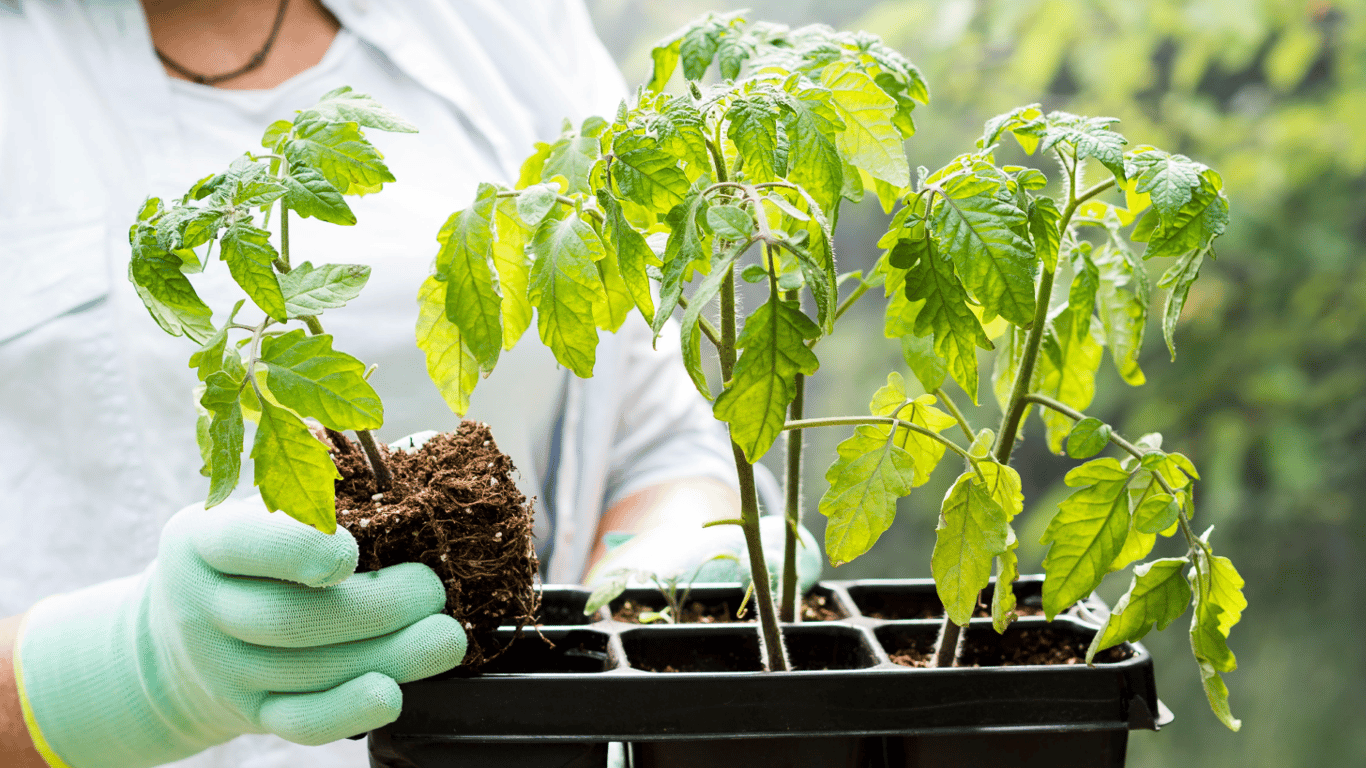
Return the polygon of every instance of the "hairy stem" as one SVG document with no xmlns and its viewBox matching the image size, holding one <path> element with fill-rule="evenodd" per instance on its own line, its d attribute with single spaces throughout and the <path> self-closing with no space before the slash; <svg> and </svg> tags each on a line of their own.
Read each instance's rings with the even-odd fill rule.
<svg viewBox="0 0 1366 768">
<path fill-rule="evenodd" d="M 392 487 L 392 475 L 370 430 L 356 430 L 357 437 L 363 449 L 375 479 L 377 490 L 383 492 Z M 289 249 L 288 209 L 281 200 L 280 211 L 281 243 L 280 257 L 275 260 L 274 265 L 279 272 L 286 274 L 290 272 Z M 311 335 L 322 335 L 325 330 L 316 316 L 302 316 L 298 318 L 303 321 Z"/>
<path fill-rule="evenodd" d="M 713 324 L 705 317 L 699 316 L 698 322 L 704 336 L 718 349 L 721 345 L 720 334 Z M 688 308 L 689 302 L 687 298 L 680 295 L 678 301 L 679 305 L 685 312 Z"/>
<path fill-rule="evenodd" d="M 801 489 L 803 434 L 801 429 L 788 430 L 786 446 L 785 510 L 786 518 L 781 601 L 779 615 L 781 621 L 792 622 L 797 620 L 797 529 L 801 522 Z M 789 407 L 788 421 L 800 421 L 803 417 L 805 376 L 799 372 L 795 378 L 795 395 Z M 785 292 L 785 298 L 791 301 L 798 301 L 800 297 L 799 291 L 792 290 Z"/>
<path fill-rule="evenodd" d="M 759 528 L 759 513 L 753 467 L 746 458 L 742 449 L 732 439 L 732 450 L 740 488 L 742 529 L 744 533 L 750 561 L 752 583 L 759 614 L 760 625 L 770 669 L 774 671 L 787 671 L 787 663 L 770 586 L 768 571 Z M 718 350 L 723 382 L 727 384 L 732 380 L 736 359 L 736 327 L 734 266 L 730 266 L 721 289 L 721 345 Z"/>
<path fill-rule="evenodd" d="M 956 404 L 941 387 L 933 390 L 932 394 L 936 396 L 946 407 L 957 422 L 960 429 L 970 443 L 975 441 L 976 437 L 972 427 L 961 410 Z"/>
</svg>

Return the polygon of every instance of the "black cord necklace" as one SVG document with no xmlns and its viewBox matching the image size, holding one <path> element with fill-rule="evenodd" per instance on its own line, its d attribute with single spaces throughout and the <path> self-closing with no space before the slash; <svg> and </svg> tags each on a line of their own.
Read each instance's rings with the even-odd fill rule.
<svg viewBox="0 0 1366 768">
<path fill-rule="evenodd" d="M 178 74 L 198 84 L 212 85 L 236 78 L 257 68 L 264 62 L 281 29 L 286 12 L 289 0 L 281 0 L 271 31 L 262 48 L 242 67 L 227 73 L 216 75 L 204 75 L 191 71 L 173 60 L 154 45 L 154 50 L 161 61 L 169 68 Z"/>
</svg>

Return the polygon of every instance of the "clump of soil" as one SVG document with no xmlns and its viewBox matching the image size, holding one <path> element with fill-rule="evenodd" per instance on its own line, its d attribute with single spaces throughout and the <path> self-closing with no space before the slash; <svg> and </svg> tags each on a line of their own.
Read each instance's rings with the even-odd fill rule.
<svg viewBox="0 0 1366 768">
<path fill-rule="evenodd" d="M 732 603 L 727 600 L 706 603 L 691 599 L 682 609 L 681 618 L 676 624 L 752 623 L 757 621 L 757 613 L 750 604 L 743 617 L 737 617 L 738 603 L 732 609 Z M 825 596 L 812 593 L 802 600 L 802 621 L 835 621 L 845 617 Z M 640 623 L 640 614 L 661 610 L 663 606 L 646 604 L 628 598 L 612 614 L 613 619 L 626 623 Z"/>
<path fill-rule="evenodd" d="M 532 622 L 539 605 L 539 592 L 534 588 L 538 564 L 532 540 L 532 515 L 529 503 L 512 480 L 513 462 L 498 450 L 487 425 L 465 420 L 456 432 L 437 435 L 415 452 L 382 450 L 393 477 L 393 486 L 380 495 L 363 451 L 342 434 L 328 430 L 326 437 L 342 479 L 336 481 L 337 522 L 349 530 L 360 546 L 359 571 L 370 571 L 405 562 L 421 562 L 434 570 L 446 586 L 446 612 L 461 622 L 469 637 L 464 666 L 473 670 L 505 651 L 492 640 L 498 626 L 522 627 Z"/>
</svg>

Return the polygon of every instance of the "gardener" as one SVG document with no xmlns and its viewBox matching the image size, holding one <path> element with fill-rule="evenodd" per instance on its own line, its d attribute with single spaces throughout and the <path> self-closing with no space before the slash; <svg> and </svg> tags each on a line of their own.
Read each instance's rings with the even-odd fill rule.
<svg viewBox="0 0 1366 768">
<path fill-rule="evenodd" d="M 328 326 L 360 359 L 380 364 L 371 381 L 387 395 L 386 431 L 397 434 L 457 424 L 428 379 L 413 340 L 413 297 L 434 253 L 433 235 L 450 212 L 468 204 L 478 179 L 516 180 L 520 160 L 535 142 L 554 139 L 562 118 L 613 113 L 626 89 L 578 0 L 409 0 L 405 2 L 286 0 L 28 0 L 0 0 L 0 423 L 0 617 L 0 686 L 0 764 L 89 768 L 155 764 L 185 758 L 184 766 L 364 766 L 363 745 L 333 740 L 392 722 L 402 704 L 397 682 L 438 673 L 460 662 L 465 638 L 457 622 L 442 615 L 442 586 L 426 566 L 409 564 L 355 577 L 356 544 L 344 530 L 329 538 L 244 497 L 206 511 L 192 424 L 194 374 L 184 366 L 185 343 L 156 329 L 127 280 L 127 223 L 145 196 L 180 190 L 254 144 L 269 122 L 346 83 L 420 126 L 422 134 L 385 136 L 386 161 L 399 180 L 386 194 L 352 203 L 361 225 L 350 231 L 297 219 L 299 260 L 364 262 L 376 266 L 368 289 Z M 739 516 L 731 454 L 723 433 L 679 365 L 667 331 L 653 350 L 649 329 L 636 320 L 599 345 L 596 378 L 569 377 L 538 343 L 509 352 L 474 396 L 470 417 L 488 422 L 521 471 L 522 490 L 538 499 L 538 538 L 548 581 L 572 582 L 615 561 L 678 569 L 716 550 L 703 536 L 739 536 L 733 525 L 701 531 L 702 520 Z M 232 283 L 217 264 L 200 284 L 210 303 Z M 625 550 L 603 559 L 607 531 L 637 532 Z"/>
</svg>

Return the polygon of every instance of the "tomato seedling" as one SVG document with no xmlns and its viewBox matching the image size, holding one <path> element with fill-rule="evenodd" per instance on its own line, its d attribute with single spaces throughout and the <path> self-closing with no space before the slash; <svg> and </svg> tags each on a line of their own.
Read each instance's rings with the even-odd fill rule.
<svg viewBox="0 0 1366 768">
<path fill-rule="evenodd" d="M 1044 607 L 1049 619 L 1091 593 L 1104 577 L 1147 556 L 1159 535 L 1183 537 L 1188 553 L 1136 566 L 1133 586 L 1098 634 L 1089 654 L 1167 626 L 1193 603 L 1192 646 L 1215 714 L 1236 730 L 1219 673 L 1235 668 L 1225 637 L 1245 606 L 1237 573 L 1193 527 L 1195 468 L 1184 455 L 1162 451 L 1157 435 L 1131 441 L 1086 415 L 1104 346 L 1128 384 L 1143 383 L 1138 357 L 1152 297 L 1145 261 L 1167 259 L 1162 326 L 1168 347 L 1190 287 L 1228 219 L 1220 176 L 1200 163 L 1150 147 L 1131 148 L 1110 120 L 1025 107 L 989 120 L 974 149 L 937 171 L 911 171 L 903 143 L 914 134 L 913 112 L 930 94 L 916 67 L 870 34 L 747 22 L 740 14 L 709 14 L 655 47 L 652 79 L 610 119 L 592 117 L 535 148 L 514 187 L 481 184 L 471 206 L 452 215 L 440 232 L 435 272 L 422 287 L 419 344 L 448 403 L 462 413 L 480 376 L 536 322 L 538 335 L 562 364 L 581 377 L 592 375 L 599 330 L 616 331 L 634 310 L 659 334 L 678 311 L 683 365 L 730 432 L 741 493 L 740 525 L 745 533 L 766 657 L 772 670 L 787 669 L 778 621 L 794 617 L 802 428 L 855 425 L 825 476 L 826 555 L 837 565 L 863 555 L 892 523 L 898 499 L 924 483 L 950 450 L 965 467 L 942 504 L 931 567 L 947 614 L 936 663 L 954 664 L 959 635 L 995 567 L 1003 588 L 1018 576 L 1012 520 L 1024 507 L 1019 476 L 1009 462 L 1027 412 L 1037 408 L 1051 450 L 1086 459 L 1113 445 L 1128 456 L 1093 459 L 1068 473 L 1075 489 L 1048 526 Z M 887 298 L 885 325 L 926 394 L 915 394 L 895 372 L 873 398 L 868 415 L 805 419 L 804 379 L 818 370 L 817 346 L 851 305 L 879 286 Z M 752 466 L 787 432 L 787 536 L 781 606 L 775 604 L 759 538 L 759 513 Z M 837 273 L 832 239 L 841 204 L 875 196 L 893 217 L 877 265 L 866 275 Z M 991 385 L 1005 415 L 998 430 L 974 430 L 944 388 L 950 378 L 977 403 L 980 349 L 997 351 Z M 992 151 L 1007 137 L 1060 165 L 1055 187 L 1041 169 L 997 164 Z M 767 286 L 768 299 L 745 313 L 736 306 L 736 277 Z M 999 588 L 991 612 L 998 632 L 1014 618 L 1012 590 Z M 704 338 L 720 369 L 719 392 L 703 368 Z M 680 64 L 686 89 L 677 95 L 664 91 Z M 1088 163 L 1106 174 L 1099 183 L 1085 184 Z M 1125 193 L 1124 206 L 1101 200 L 1115 188 Z M 1058 278 L 1071 280 L 1064 297 L 1052 298 Z M 1141 259 L 1129 245 L 1147 242 Z"/>
</svg>

